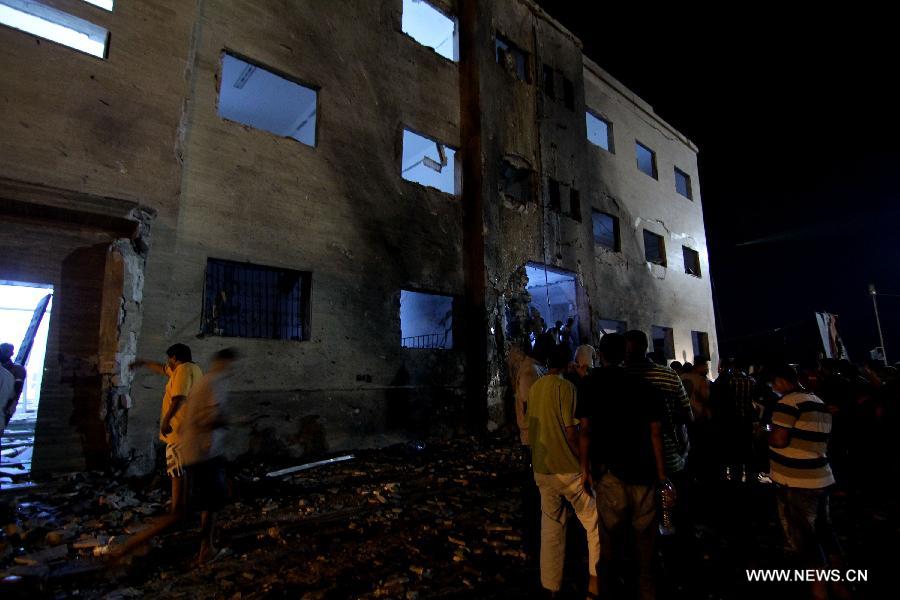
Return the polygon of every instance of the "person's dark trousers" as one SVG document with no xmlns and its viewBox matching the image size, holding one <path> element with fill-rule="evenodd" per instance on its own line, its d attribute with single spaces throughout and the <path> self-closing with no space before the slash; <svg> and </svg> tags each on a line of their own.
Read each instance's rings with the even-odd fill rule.
<svg viewBox="0 0 900 600">
<path fill-rule="evenodd" d="M 787 556 L 794 559 L 805 568 L 822 568 L 829 565 L 833 568 L 840 568 L 843 564 L 843 553 L 832 526 L 830 518 L 830 488 L 804 489 L 778 485 L 775 490 L 779 517 L 785 537 L 785 548 Z"/>
<path fill-rule="evenodd" d="M 655 486 L 625 483 L 611 473 L 605 473 L 594 488 L 597 502 L 601 543 L 601 558 L 598 571 L 601 598 L 619 597 L 609 588 L 613 580 L 609 569 L 615 560 L 630 564 L 624 555 L 627 548 L 633 548 L 634 555 L 632 559 L 637 567 L 637 579 L 638 597 L 642 600 L 656 599 L 655 546 L 658 528 Z"/>
</svg>

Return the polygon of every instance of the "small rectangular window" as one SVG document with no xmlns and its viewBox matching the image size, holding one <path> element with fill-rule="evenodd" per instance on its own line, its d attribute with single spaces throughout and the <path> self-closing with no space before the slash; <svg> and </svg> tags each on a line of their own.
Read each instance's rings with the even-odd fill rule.
<svg viewBox="0 0 900 600">
<path fill-rule="evenodd" d="M 638 169 L 648 175 L 656 179 L 658 179 L 655 152 L 650 149 L 639 142 L 636 142 L 636 156 Z"/>
<path fill-rule="evenodd" d="M 570 110 L 574 110 L 575 106 L 575 91 L 573 82 L 567 78 L 563 77 L 563 98 L 565 107 Z"/>
<path fill-rule="evenodd" d="M 683 245 L 683 252 L 685 273 L 699 277 L 701 277 L 701 270 L 699 254 L 698 252 Z"/>
<path fill-rule="evenodd" d="M 581 213 L 580 192 L 574 188 L 570 188 L 570 197 L 569 199 L 570 203 L 569 216 L 573 219 L 579 222 L 582 220 Z"/>
<path fill-rule="evenodd" d="M 401 175 L 403 179 L 434 188 L 450 194 L 457 194 L 457 187 L 455 163 L 455 150 L 441 143 L 408 130 L 404 129 L 403 136 Z"/>
<path fill-rule="evenodd" d="M 675 359 L 675 354 L 673 330 L 671 328 L 659 326 L 652 326 L 652 337 L 653 351 L 659 353 L 666 359 Z"/>
<path fill-rule="evenodd" d="M 37 36 L 99 58 L 106 58 L 108 49 L 109 33 L 107 29 L 34 0 L 0 0 L 0 24 Z"/>
<path fill-rule="evenodd" d="M 709 361 L 710 357 L 708 334 L 706 332 L 692 331 L 692 340 L 694 359 L 696 363 L 697 357 L 702 357 Z"/>
<path fill-rule="evenodd" d="M 558 213 L 561 212 L 561 198 L 560 183 L 552 177 L 548 179 L 548 206 L 550 210 Z"/>
<path fill-rule="evenodd" d="M 542 84 L 544 93 L 551 99 L 555 99 L 556 95 L 555 90 L 555 72 L 553 68 L 546 64 L 544 64 L 542 68 Z"/>
<path fill-rule="evenodd" d="M 661 236 L 644 229 L 643 233 L 645 249 L 645 257 L 647 262 L 656 264 L 666 266 L 666 259 L 664 239 Z"/>
<path fill-rule="evenodd" d="M 531 80 L 529 64 L 529 55 L 519 47 L 502 36 L 497 33 L 495 40 L 496 61 L 500 65 L 512 75 L 523 82 L 529 83 Z"/>
<path fill-rule="evenodd" d="M 225 52 L 222 57 L 222 71 L 218 107 L 218 114 L 223 118 L 280 136 L 294 139 L 308 146 L 316 146 L 317 91 L 311 88 L 289 80 L 266 69 Z"/>
<path fill-rule="evenodd" d="M 451 349 L 453 345 L 452 329 L 453 325 L 453 298 L 449 296 L 401 290 L 400 307 L 401 335 L 401 346 L 406 348 L 429 349 Z"/>
<path fill-rule="evenodd" d="M 609 319 L 599 319 L 598 322 L 599 333 L 602 335 L 615 333 L 618 334 L 625 334 L 627 330 L 627 324 L 625 321 Z"/>
<path fill-rule="evenodd" d="M 207 262 L 204 293 L 204 301 L 201 319 L 201 333 L 207 335 L 235 337 L 262 338 L 299 341 L 309 339 L 310 293 L 311 273 L 209 258 Z"/>
<path fill-rule="evenodd" d="M 689 175 L 688 175 L 676 167 L 674 169 L 676 189 L 677 193 L 689 199 L 692 199 L 691 181 Z"/>
<path fill-rule="evenodd" d="M 518 168 L 505 160 L 500 164 L 500 192 L 512 202 L 518 204 L 524 204 L 532 200 L 532 174 L 528 169 Z"/>
<path fill-rule="evenodd" d="M 609 249 L 613 251 L 620 251 L 619 225 L 618 218 L 609 214 L 597 211 L 593 211 L 592 215 L 593 223 L 593 233 L 595 244 Z"/>
<path fill-rule="evenodd" d="M 586 112 L 587 136 L 589 142 L 612 153 L 611 123 L 597 116 L 590 112 Z"/>
<path fill-rule="evenodd" d="M 436 53 L 452 61 L 458 61 L 458 31 L 456 19 L 448 17 L 427 2 L 420 0 L 403 0 L 401 25 L 402 31 L 424 46 L 432 48 Z"/>
</svg>

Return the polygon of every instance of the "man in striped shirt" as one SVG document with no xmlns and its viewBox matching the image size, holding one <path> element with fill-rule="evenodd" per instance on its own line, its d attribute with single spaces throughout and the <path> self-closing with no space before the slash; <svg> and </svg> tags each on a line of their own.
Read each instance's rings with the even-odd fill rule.
<svg viewBox="0 0 900 600">
<path fill-rule="evenodd" d="M 777 484 L 776 493 L 780 521 L 784 531 L 787 555 L 799 561 L 804 568 L 827 568 L 826 552 L 834 568 L 834 560 L 840 560 L 841 552 L 831 526 L 829 515 L 829 489 L 835 482 L 827 456 L 827 446 L 832 426 L 832 418 L 823 401 L 800 386 L 796 370 L 788 364 L 775 365 L 768 373 L 772 380 L 772 389 L 781 396 L 774 408 L 772 416 L 773 428 L 769 436 L 769 451 L 771 478 Z M 825 582 L 813 582 L 813 598 L 827 598 L 827 587 Z"/>
<path fill-rule="evenodd" d="M 644 331 L 632 330 L 626 333 L 626 353 L 625 368 L 627 373 L 638 376 L 655 388 L 663 396 L 665 412 L 663 416 L 662 429 L 666 470 L 670 477 L 684 472 L 689 446 L 686 425 L 693 420 L 689 397 L 678 374 L 667 366 L 656 364 L 647 358 L 648 339 Z"/>
</svg>

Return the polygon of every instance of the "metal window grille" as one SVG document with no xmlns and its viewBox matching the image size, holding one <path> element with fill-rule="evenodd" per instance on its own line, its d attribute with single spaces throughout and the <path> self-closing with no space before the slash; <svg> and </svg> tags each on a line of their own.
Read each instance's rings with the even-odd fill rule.
<svg viewBox="0 0 900 600">
<path fill-rule="evenodd" d="M 419 349 L 447 349 L 447 333 L 436 333 L 407 337 L 401 339 L 401 347 Z"/>
<path fill-rule="evenodd" d="M 207 263 L 203 311 L 201 321 L 201 333 L 207 335 L 294 340 L 308 339 L 306 321 L 310 273 L 214 259 L 209 259 Z"/>
</svg>

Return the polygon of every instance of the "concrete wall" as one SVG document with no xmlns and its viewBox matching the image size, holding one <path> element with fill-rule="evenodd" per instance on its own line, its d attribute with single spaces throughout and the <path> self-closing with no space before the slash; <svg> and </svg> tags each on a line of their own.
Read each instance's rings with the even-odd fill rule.
<svg viewBox="0 0 900 600">
<path fill-rule="evenodd" d="M 253 421 L 249 427 L 237 429 L 232 452 L 268 447 L 294 454 L 386 443 L 407 435 L 416 425 L 413 413 L 452 403 L 461 373 L 456 352 L 401 349 L 399 303 L 400 288 L 428 290 L 449 295 L 461 294 L 460 205 L 456 197 L 403 180 L 399 175 L 402 132 L 405 126 L 458 148 L 458 78 L 456 66 L 400 32 L 401 2 L 273 3 L 221 1 L 202 2 L 197 20 L 186 129 L 184 179 L 174 255 L 168 265 L 172 285 L 147 310 L 141 353 L 155 358 L 173 341 L 188 342 L 202 367 L 213 350 L 232 344 L 245 354 L 234 383 L 233 411 Z M 239 261 L 312 272 L 310 341 L 197 338 L 207 257 Z M 222 53 L 228 50 L 319 90 L 318 141 L 314 148 L 218 117 L 216 107 Z M 142 424 L 129 430 L 131 443 L 145 456 L 153 442 L 162 382 L 142 375 L 131 420 Z M 448 363 L 444 369 L 431 370 L 433 361 Z"/>
<path fill-rule="evenodd" d="M 587 172 L 591 180 L 590 207 L 619 217 L 621 251 L 615 252 L 600 246 L 595 247 L 593 260 L 597 286 L 593 299 L 594 317 L 627 321 L 629 327 L 649 332 L 653 325 L 673 327 L 676 361 L 694 361 L 691 331 L 708 332 L 713 369 L 719 363 L 707 248 L 695 146 L 656 115 L 651 108 L 590 60 L 584 59 L 585 106 L 612 124 L 613 153 L 586 142 L 584 149 L 589 164 Z M 644 258 L 643 229 L 662 236 L 666 243 L 667 267 L 647 263 Z M 636 140 L 655 151 L 658 176 L 657 181 L 637 169 L 635 150 Z M 684 272 L 682 245 L 699 252 L 701 272 L 700 278 Z M 674 167 L 690 175 L 693 201 L 675 192 Z"/>
<path fill-rule="evenodd" d="M 596 318 L 617 318 L 649 331 L 651 324 L 674 327 L 677 352 L 690 348 L 690 329 L 707 331 L 716 347 L 694 148 L 582 56 L 580 42 L 528 0 L 474 4 L 474 54 L 465 66 L 446 60 L 401 32 L 401 0 L 269 3 L 246 0 L 212 0 L 121 3 L 109 14 L 74 0 L 54 0 L 56 6 L 111 29 L 110 58 L 100 60 L 0 27 L 0 51 L 8 80 L 0 143 L 0 180 L 46 186 L 59 191 L 87 222 L 105 211 L 116 226 L 102 235 L 108 259 L 91 292 L 101 298 L 96 319 L 99 341 L 78 350 L 102 354 L 93 372 L 104 382 L 107 406 L 125 412 L 111 424 L 104 411 L 109 452 L 138 473 L 153 467 L 163 380 L 141 371 L 132 382 L 123 367 L 135 355 L 160 360 L 171 343 L 188 342 L 202 368 L 216 349 L 235 345 L 244 355 L 233 383 L 232 410 L 246 422 L 232 433 L 231 453 L 269 454 L 275 459 L 390 442 L 453 428 L 463 420 L 463 395 L 473 350 L 488 374 L 475 399 L 485 404 L 488 429 L 510 422 L 505 366 L 511 319 L 528 311 L 524 265 L 535 262 L 575 273 L 581 336 L 596 340 Z M 310 336 L 303 342 L 198 336 L 208 257 L 311 272 Z M 312 147 L 218 117 L 217 102 L 222 54 L 228 51 L 318 90 L 317 145 Z M 405 127 L 457 148 L 471 147 L 460 131 L 477 119 L 478 151 L 465 163 L 479 172 L 477 220 L 463 210 L 475 183 L 456 196 L 405 181 L 400 175 L 402 131 Z M 400 289 L 429 291 L 465 300 L 465 319 L 454 309 L 453 351 L 401 349 Z M 615 256 L 593 246 L 591 207 L 619 214 L 624 248 Z M 496 63 L 493 38 L 499 33 L 528 53 L 531 82 L 521 82 Z M 39 223 L 45 237 L 22 236 L 26 264 L 50 261 L 48 269 L 63 278 L 67 257 L 42 250 L 60 224 Z M 608 116 L 614 125 L 617 153 L 609 156 L 587 143 L 584 116 L 586 106 Z M 530 171 L 532 194 L 525 203 L 512 202 L 499 191 L 501 162 Z M 666 235 L 670 268 L 651 270 L 643 261 L 641 227 Z M 633 137 L 656 149 L 661 180 L 653 181 L 634 168 Z M 699 250 L 705 278 L 690 277 L 680 267 L 682 241 Z M 691 202 L 674 193 L 672 164 L 691 174 L 695 200 Z M 51 454 L 85 459 L 77 441 L 61 434 Z M 78 247 L 96 247 L 96 227 L 63 236 Z M 543 64 L 555 70 L 557 99 L 550 99 L 540 88 Z M 561 183 L 563 211 L 553 211 L 547 203 L 550 177 Z M 581 218 L 568 214 L 570 188 L 581 193 Z M 483 237 L 484 254 L 474 263 L 465 251 Z M 469 4 L 442 0 L 434 3 L 452 15 Z M 573 107 L 564 106 L 562 78 L 572 83 Z M 144 229 L 135 234 L 122 234 L 123 219 Z M 73 466 L 54 458 L 45 460 L 45 468 Z M 62 334 L 51 322 L 51 341 Z M 115 320 L 109 306 L 122 306 Z"/>
</svg>

